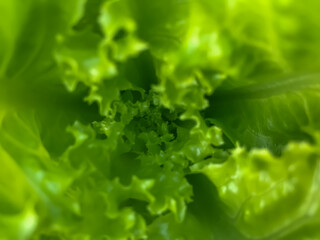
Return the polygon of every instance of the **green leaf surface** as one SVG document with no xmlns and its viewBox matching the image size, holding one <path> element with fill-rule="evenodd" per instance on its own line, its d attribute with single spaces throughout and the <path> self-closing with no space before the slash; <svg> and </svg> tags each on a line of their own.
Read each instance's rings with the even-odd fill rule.
<svg viewBox="0 0 320 240">
<path fill-rule="evenodd" d="M 319 97 L 320 38 L 317 1 L 268 0 L 153 0 L 54 0 L 0 1 L 0 166 L 0 240 L 45 240 L 49 239 L 94 240 L 196 240 L 283 240 L 318 239 L 320 222 L 319 135 L 320 126 Z"/>
<path fill-rule="evenodd" d="M 320 81 L 319 74 L 310 74 L 291 76 L 257 84 L 226 90 L 222 90 L 211 98 L 212 106 L 206 110 L 206 116 L 212 118 L 212 122 L 223 129 L 225 133 L 234 144 L 238 142 L 243 145 L 250 147 L 268 148 L 277 153 L 281 152 L 284 145 L 293 140 L 307 140 L 311 141 L 312 137 L 308 133 L 307 129 L 319 129 L 319 121 L 320 113 L 317 104 L 320 98 L 319 91 Z"/>
<path fill-rule="evenodd" d="M 306 143 L 291 143 L 285 149 L 281 157 L 275 157 L 265 150 L 253 150 L 249 152 L 242 148 L 237 148 L 232 151 L 228 160 L 223 163 L 202 165 L 201 164 L 192 166 L 194 171 L 204 173 L 216 186 L 221 199 L 226 206 L 226 210 L 236 225 L 243 234 L 251 238 L 267 238 L 277 239 L 288 232 L 298 229 L 306 223 L 312 224 L 319 221 L 319 172 L 319 145 L 311 146 Z"/>
</svg>

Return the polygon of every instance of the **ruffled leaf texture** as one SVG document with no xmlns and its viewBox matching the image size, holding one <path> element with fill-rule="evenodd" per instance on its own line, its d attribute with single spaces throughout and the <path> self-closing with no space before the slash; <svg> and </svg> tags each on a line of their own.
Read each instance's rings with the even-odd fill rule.
<svg viewBox="0 0 320 240">
<path fill-rule="evenodd" d="M 299 1 L 199 0 L 64 0 L 0 1 L 0 171 L 0 239 L 8 240 L 83 239 L 136 240 L 257 239 L 320 239 L 319 125 L 320 37 L 318 15 L 319 3 L 314 0 Z"/>
</svg>

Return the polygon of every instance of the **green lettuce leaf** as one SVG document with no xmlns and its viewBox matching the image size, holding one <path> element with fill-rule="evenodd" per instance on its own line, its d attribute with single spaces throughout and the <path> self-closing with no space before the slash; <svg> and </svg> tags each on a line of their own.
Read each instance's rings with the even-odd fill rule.
<svg viewBox="0 0 320 240">
<path fill-rule="evenodd" d="M 287 146 L 280 157 L 275 157 L 265 150 L 253 150 L 249 152 L 242 148 L 238 147 L 233 150 L 227 160 L 222 163 L 218 163 L 210 162 L 206 164 L 202 163 L 197 164 L 192 167 L 194 171 L 203 173 L 215 184 L 221 200 L 225 205 L 226 211 L 237 227 L 244 235 L 250 238 L 267 238 L 276 239 L 288 233 L 300 228 L 306 224 L 313 226 L 319 224 L 319 169 L 319 144 L 317 141 L 317 145 L 310 145 L 306 143 L 292 143 Z M 316 135 L 317 140 L 320 138 Z"/>
<path fill-rule="evenodd" d="M 166 0 L 158 1 L 136 0 L 72 0 L 68 1 L 28 0 L 22 2 L 0 0 L 0 164 L 0 239 L 8 240 L 49 239 L 107 239 L 111 240 L 172 239 L 235 239 L 239 240 L 260 239 L 318 239 L 320 190 L 319 169 L 319 70 L 320 40 L 318 15 L 319 3 L 313 0 L 301 2 L 286 0 L 231 0 Z"/>
<path fill-rule="evenodd" d="M 0 238 L 4 239 L 8 238 L 15 239 L 26 239 L 31 235 L 35 228 L 38 221 L 38 217 L 36 214 L 34 209 L 35 205 L 35 195 L 31 187 L 27 183 L 25 176 L 17 164 L 5 150 L 1 146 L 0 153 L 1 162 L 3 167 L 1 171 L 0 198 L 0 213 Z"/>
<path fill-rule="evenodd" d="M 320 113 L 317 104 L 320 98 L 319 92 L 320 76 L 316 73 L 311 74 L 295 75 L 270 81 L 232 89 L 219 91 L 211 98 L 212 106 L 205 111 L 207 117 L 211 118 L 211 122 L 222 128 L 225 133 L 234 145 L 237 142 L 244 146 L 266 148 L 270 149 L 279 154 L 282 148 L 290 141 L 295 140 L 307 140 L 312 141 L 312 136 L 309 134 L 307 129 L 320 129 L 319 121 Z"/>
</svg>

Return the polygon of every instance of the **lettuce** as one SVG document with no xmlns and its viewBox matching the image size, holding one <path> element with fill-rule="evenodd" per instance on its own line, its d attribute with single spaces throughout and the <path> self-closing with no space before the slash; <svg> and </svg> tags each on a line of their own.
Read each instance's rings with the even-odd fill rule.
<svg viewBox="0 0 320 240">
<path fill-rule="evenodd" d="M 320 39 L 318 15 L 319 3 L 314 0 L 301 2 L 286 0 L 257 1 L 241 0 L 226 1 L 220 0 L 71 0 L 67 1 L 31 0 L 0 0 L 0 168 L 0 240 L 87 239 L 108 239 L 112 240 L 141 239 L 159 240 L 194 239 L 280 239 L 320 239 L 320 124 L 319 95 L 320 79 Z"/>
</svg>

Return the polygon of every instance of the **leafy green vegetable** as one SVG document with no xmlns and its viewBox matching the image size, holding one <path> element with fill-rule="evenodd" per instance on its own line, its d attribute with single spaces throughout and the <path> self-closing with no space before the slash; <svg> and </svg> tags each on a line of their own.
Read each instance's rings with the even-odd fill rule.
<svg viewBox="0 0 320 240">
<path fill-rule="evenodd" d="M 310 140 L 311 138 L 306 129 L 319 129 L 320 112 L 316 105 L 320 98 L 319 90 L 320 82 L 319 74 L 309 74 L 307 75 L 300 75 L 242 87 L 230 90 L 222 90 L 212 97 L 211 101 L 215 104 L 206 110 L 206 116 L 210 117 L 212 122 L 218 126 L 223 128 L 225 133 L 234 144 L 237 141 L 249 147 L 265 147 L 277 153 L 290 141 Z"/>
<path fill-rule="evenodd" d="M 197 165 L 192 166 L 196 171 L 200 171 L 207 175 L 212 182 L 216 184 L 221 200 L 226 204 L 228 213 L 234 220 L 236 225 L 248 236 L 261 237 L 266 237 L 270 235 L 275 237 L 296 228 L 309 221 L 318 221 L 319 208 L 317 199 L 319 199 L 319 160 L 319 146 L 311 146 L 305 143 L 295 144 L 291 143 L 287 147 L 280 158 L 273 157 L 267 150 L 253 150 L 248 153 L 244 149 L 238 148 L 234 149 L 230 157 L 223 164 L 218 164 L 210 163 L 203 166 L 198 169 Z"/>
<path fill-rule="evenodd" d="M 262 240 L 320 239 L 320 211 L 320 130 L 319 92 L 320 80 L 320 39 L 317 1 L 265 0 L 252 1 L 246 0 L 82 0 L 56 1 L 42 0 L 10 1 L 0 0 L 0 164 L 0 240 L 48 239 L 171 240 L 215 239 Z"/>
</svg>

